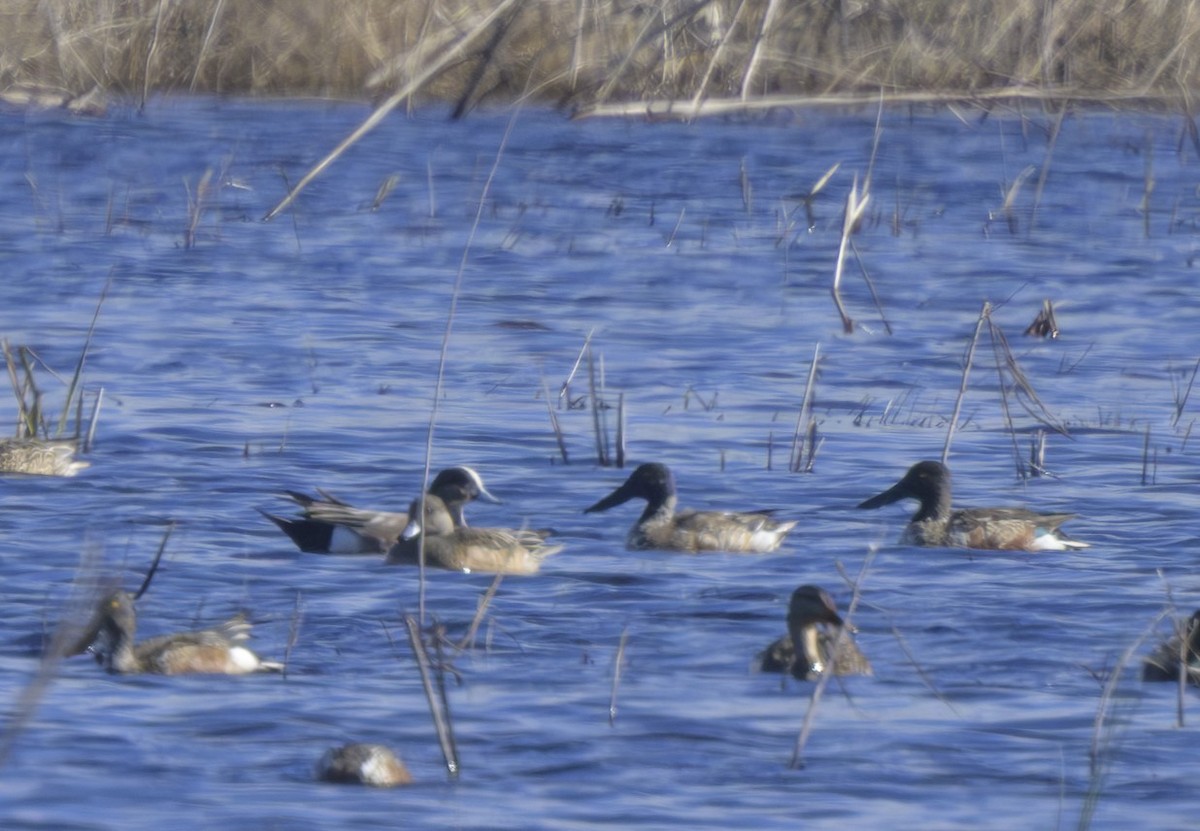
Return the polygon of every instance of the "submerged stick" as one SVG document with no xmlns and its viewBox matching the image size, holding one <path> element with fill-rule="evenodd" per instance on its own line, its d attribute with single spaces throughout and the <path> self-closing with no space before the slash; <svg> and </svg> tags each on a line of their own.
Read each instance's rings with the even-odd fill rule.
<svg viewBox="0 0 1200 831">
<path fill-rule="evenodd" d="M 958 394 L 949 424 L 947 435 L 941 458 L 943 464 L 947 464 L 951 445 L 961 411 L 962 405 L 967 389 L 969 377 L 977 342 L 984 323 L 989 318 L 991 307 L 990 302 L 984 301 L 976 327 L 968 348 Z"/>
<path fill-rule="evenodd" d="M 404 619 L 407 629 L 410 643 L 416 659 L 423 686 L 448 773 L 451 778 L 457 778 L 460 768 L 451 725 L 447 717 L 444 686 L 440 700 L 435 693 L 431 673 L 431 667 L 428 655 L 417 620 L 412 615 L 405 615 Z"/>
</svg>

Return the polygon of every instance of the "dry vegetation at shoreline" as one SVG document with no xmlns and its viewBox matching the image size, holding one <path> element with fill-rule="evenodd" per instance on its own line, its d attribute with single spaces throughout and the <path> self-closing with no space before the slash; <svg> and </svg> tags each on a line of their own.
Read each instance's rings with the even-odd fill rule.
<svg viewBox="0 0 1200 831">
<path fill-rule="evenodd" d="M 1200 0 L 636 0 L 528 0 L 513 3 L 465 45 L 463 38 L 503 3 L 463 0 L 10 0 L 0 12 L 0 90 L 34 86 L 68 98 L 92 91 L 134 97 L 184 91 L 244 95 L 382 98 L 403 87 L 458 45 L 465 50 L 421 85 L 416 98 L 452 102 L 460 115 L 482 102 L 510 103 L 528 92 L 542 102 L 577 109 L 622 102 L 672 101 L 695 104 L 708 99 L 752 100 L 764 96 L 899 95 L 931 92 L 952 99 L 1005 92 L 1089 99 L 1169 99 L 1191 109 L 1186 92 L 1200 83 Z"/>
</svg>

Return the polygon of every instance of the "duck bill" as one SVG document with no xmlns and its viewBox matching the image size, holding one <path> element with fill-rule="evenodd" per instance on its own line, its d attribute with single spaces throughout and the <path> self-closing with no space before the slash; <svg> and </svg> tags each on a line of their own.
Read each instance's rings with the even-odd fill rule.
<svg viewBox="0 0 1200 831">
<path fill-rule="evenodd" d="M 875 509 L 901 500 L 909 496 L 908 491 L 897 484 L 885 491 L 860 503 L 856 508 L 863 509 Z"/>
<path fill-rule="evenodd" d="M 503 504 L 502 500 L 488 492 L 481 482 L 478 485 L 478 494 L 476 498 L 492 504 Z"/>
<path fill-rule="evenodd" d="M 622 504 L 630 500 L 634 495 L 626 483 L 593 505 L 583 511 L 586 513 L 601 512 Z"/>
</svg>

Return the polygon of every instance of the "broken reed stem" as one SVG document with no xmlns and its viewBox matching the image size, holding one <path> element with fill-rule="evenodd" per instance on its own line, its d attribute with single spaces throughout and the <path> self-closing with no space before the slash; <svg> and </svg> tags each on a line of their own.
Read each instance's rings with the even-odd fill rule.
<svg viewBox="0 0 1200 831">
<path fill-rule="evenodd" d="M 812 358 L 794 434 L 789 465 L 790 472 L 800 472 L 803 466 L 804 448 L 809 435 L 808 424 L 811 420 L 811 405 L 815 387 L 815 374 L 817 369 L 819 357 L 819 343 L 814 346 L 813 358 Z"/>
<path fill-rule="evenodd" d="M 840 296 L 840 285 L 850 238 L 862 217 L 869 201 L 869 193 L 865 182 L 860 201 L 858 187 L 858 177 L 855 173 L 851 189 L 847 196 L 841 236 L 839 244 L 831 293 L 843 324 L 844 334 L 852 334 L 854 323 L 847 313 Z"/>
<path fill-rule="evenodd" d="M 1107 751 L 1111 744 L 1111 735 L 1114 728 L 1109 725 L 1108 719 L 1116 689 L 1125 668 L 1133 656 L 1166 615 L 1165 609 L 1157 615 L 1136 640 L 1121 655 L 1109 674 L 1101 693 L 1094 722 L 1092 739 L 1089 750 L 1089 779 L 1078 826 L 1079 831 L 1086 831 L 1089 827 L 1101 794 L 1105 772 L 1105 763 L 1108 759 Z"/>
<path fill-rule="evenodd" d="M 999 386 L 1001 409 L 1005 425 L 1009 435 L 1013 452 L 1013 458 L 1018 478 L 1024 481 L 1027 477 L 1008 403 L 1008 389 L 1001 359 L 999 343 L 996 336 L 997 328 L 989 318 L 989 333 L 993 350 Z"/>
<path fill-rule="evenodd" d="M 169 539 L 176 526 L 176 521 L 172 520 L 168 525 L 149 569 L 141 585 L 133 597 L 135 601 L 141 598 L 149 588 L 151 582 L 157 571 Z"/>
<path fill-rule="evenodd" d="M 967 390 L 969 377 L 977 342 L 984 324 L 990 316 L 991 305 L 988 301 L 984 301 L 977 324 L 968 348 L 958 394 L 949 424 L 947 435 L 941 458 L 943 464 L 947 463 L 953 438 L 961 411 L 963 401 Z"/>
<path fill-rule="evenodd" d="M 790 770 L 803 767 L 803 753 L 814 724 L 821 697 L 834 675 L 832 668 L 843 639 L 849 635 L 853 615 L 861 598 L 861 585 L 878 550 L 878 546 L 873 545 L 868 548 L 868 552 L 857 576 L 851 583 L 852 594 L 846 613 L 843 617 L 844 625 L 840 628 L 830 647 L 830 670 L 822 673 L 813 690 L 800 732 L 797 737 L 789 765 Z M 845 572 L 839 562 L 838 569 Z"/>
<path fill-rule="evenodd" d="M 544 376 L 541 378 L 543 394 L 545 398 L 552 430 L 554 434 L 557 445 L 564 464 L 569 464 L 569 458 L 564 435 L 557 417 L 545 380 Z"/>
<path fill-rule="evenodd" d="M 476 211 L 457 269 L 439 355 L 434 394 L 428 426 L 425 447 L 423 476 L 418 508 L 420 517 L 424 516 L 426 487 L 430 474 L 434 431 L 444 384 L 445 368 L 449 342 L 466 267 L 476 233 L 480 224 L 490 190 L 520 111 L 519 107 L 513 111 L 499 144 L 493 164 L 485 181 L 477 202 Z M 418 536 L 418 611 L 421 621 L 425 621 L 425 594 L 426 582 L 425 533 Z"/>
<path fill-rule="evenodd" d="M 1149 424 L 1147 425 L 1144 432 L 1143 454 L 1141 480 L 1141 486 L 1147 486 L 1149 477 L 1149 466 L 1150 436 L 1151 432 Z"/>
<path fill-rule="evenodd" d="M 458 778 L 460 767 L 451 725 L 448 718 L 448 709 L 443 686 L 439 698 L 434 689 L 429 658 L 417 620 L 411 615 L 405 615 L 404 619 L 408 632 L 410 644 L 413 650 L 431 714 L 448 773 L 451 778 Z"/>
<path fill-rule="evenodd" d="M 1037 184 L 1035 190 L 1034 202 L 1030 212 L 1029 229 L 1031 235 L 1035 228 L 1037 215 L 1049 171 L 1050 165 L 1070 102 L 1069 98 L 1064 98 L 1061 102 L 1059 111 L 1053 124 L 1047 144 L 1046 153 L 1040 170 Z"/>
<path fill-rule="evenodd" d="M 1193 368 L 1190 378 L 1186 387 L 1180 396 L 1177 391 L 1175 398 L 1175 413 L 1172 422 L 1173 427 L 1177 425 L 1185 408 L 1196 379 L 1198 370 L 1200 372 L 1200 360 L 1199 358 Z"/>
<path fill-rule="evenodd" d="M 873 281 L 863 261 L 855 243 L 851 240 L 850 245 L 855 257 L 856 264 L 859 266 L 860 272 L 867 286 L 872 299 L 887 334 L 892 335 L 893 331 L 883 309 L 882 303 L 877 292 Z"/>
<path fill-rule="evenodd" d="M 601 422 L 601 402 L 597 392 L 595 366 L 593 354 L 589 345 L 587 353 L 589 384 L 589 389 L 592 406 L 593 424 L 598 464 L 603 467 L 611 466 L 607 446 L 607 436 Z"/>
<path fill-rule="evenodd" d="M 569 391 L 570 385 L 578 371 L 584 358 L 588 353 L 590 343 L 595 331 L 594 326 L 587 335 L 575 362 L 567 377 L 563 382 L 560 388 L 559 395 L 560 407 L 565 400 L 567 410 L 571 408 L 571 403 L 569 395 Z"/>
<path fill-rule="evenodd" d="M 461 652 L 469 646 L 473 648 L 475 639 L 478 629 L 489 606 L 496 593 L 504 575 L 498 572 L 478 602 L 476 613 L 468 630 L 461 641 L 456 645 L 456 649 Z"/>
<path fill-rule="evenodd" d="M 89 420 L 87 433 L 84 441 L 83 450 L 84 453 L 90 452 L 93 446 L 95 433 L 98 425 L 98 417 L 101 407 L 104 395 L 104 388 L 100 387 L 97 392 L 96 397 Z M 79 402 L 82 404 L 82 395 Z"/>
<path fill-rule="evenodd" d="M 297 589 L 289 630 L 289 635 L 284 654 L 282 676 L 286 680 L 290 661 L 290 657 L 298 640 L 303 609 L 302 600 L 302 592 Z M 390 633 L 388 635 L 390 641 Z"/>
<path fill-rule="evenodd" d="M 616 654 L 610 695 L 609 714 L 609 723 L 610 727 L 614 726 L 617 712 L 617 697 L 626 647 L 628 639 L 628 624 L 622 630 Z"/>
<path fill-rule="evenodd" d="M 62 436 L 65 430 L 72 399 L 79 384 L 98 320 L 99 315 L 113 281 L 111 268 L 110 275 L 103 288 L 95 309 L 85 337 L 85 341 L 75 368 L 74 373 L 68 385 L 67 394 L 57 430 L 57 435 Z M 76 433 L 77 437 L 81 428 L 77 418 Z"/>
<path fill-rule="evenodd" d="M 615 460 L 617 468 L 622 469 L 625 467 L 626 452 L 625 443 L 626 432 L 625 431 L 625 415 L 624 394 L 622 391 L 618 396 L 616 439 L 616 456 Z"/>
<path fill-rule="evenodd" d="M 448 65 L 461 60 L 466 49 L 498 19 L 516 4 L 517 0 L 503 0 L 469 31 L 464 34 L 451 46 L 441 51 L 438 57 L 420 71 L 415 73 L 411 80 L 381 103 L 366 120 L 304 175 L 279 203 L 264 216 L 264 221 L 271 220 L 290 205 L 303 189 L 363 136 L 372 130 L 387 117 L 389 113 Z"/>
</svg>

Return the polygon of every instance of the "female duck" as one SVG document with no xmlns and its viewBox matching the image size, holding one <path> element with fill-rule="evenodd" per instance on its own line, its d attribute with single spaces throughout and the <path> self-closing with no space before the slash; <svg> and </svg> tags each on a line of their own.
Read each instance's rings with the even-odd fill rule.
<svg viewBox="0 0 1200 831">
<path fill-rule="evenodd" d="M 317 765 L 317 777 L 324 781 L 336 783 L 359 784 L 384 788 L 406 785 L 412 783 L 412 777 L 402 760 L 386 746 L 378 744 L 352 743 L 328 750 Z"/>
<path fill-rule="evenodd" d="M 796 589 L 791 596 L 787 618 L 789 634 L 775 641 L 759 657 L 759 666 L 765 672 L 790 672 L 798 680 L 815 680 L 825 673 L 831 672 L 835 675 L 873 675 L 872 667 L 853 640 L 852 631 L 837 612 L 835 603 L 829 594 L 817 586 L 805 585 Z"/>
<path fill-rule="evenodd" d="M 103 598 L 92 621 L 74 654 L 97 642 L 96 656 L 109 672 L 125 674 L 148 673 L 168 675 L 193 674 L 223 674 L 236 675 L 265 671 L 281 671 L 283 664 L 263 660 L 241 643 L 249 637 L 250 624 L 240 615 L 214 629 L 161 636 L 135 644 L 136 620 L 132 596 L 127 592 L 118 590 Z"/>
<path fill-rule="evenodd" d="M 0 473 L 9 474 L 45 475 L 67 477 L 74 476 L 79 470 L 88 467 L 91 463 L 74 458 L 79 446 L 76 441 L 67 439 L 61 440 L 27 439 L 0 440 Z"/>
<path fill-rule="evenodd" d="M 386 552 L 399 541 L 400 535 L 409 522 L 409 514 L 355 508 L 318 489 L 320 499 L 291 491 L 285 493 L 304 510 L 302 518 L 287 518 L 261 512 L 285 532 L 302 551 L 310 553 L 375 554 Z M 465 526 L 464 508 L 468 502 L 478 499 L 493 503 L 501 502 L 487 491 L 479 474 L 472 468 L 460 466 L 441 470 L 430 486 L 429 493 L 439 495 L 450 511 L 456 526 Z"/>
<path fill-rule="evenodd" d="M 1143 666 L 1143 680 L 1177 682 L 1182 675 L 1191 684 L 1200 685 L 1200 609 L 1188 619 L 1183 630 L 1158 647 L 1152 654 L 1145 659 Z"/>
<path fill-rule="evenodd" d="M 895 486 L 857 505 L 862 509 L 872 509 L 907 498 L 918 500 L 919 508 L 908 524 L 901 538 L 901 543 L 918 546 L 1031 551 L 1082 549 L 1090 546 L 1066 536 L 1058 527 L 1075 515 L 1071 514 L 1041 514 L 1022 508 L 982 508 L 953 510 L 951 506 L 951 476 L 948 467 L 936 461 L 922 461 L 912 466 Z"/>
<path fill-rule="evenodd" d="M 693 552 L 710 551 L 765 553 L 776 550 L 791 529 L 796 525 L 796 521 L 777 521 L 767 512 L 676 511 L 677 499 L 673 474 L 664 464 L 646 463 L 637 467 L 624 483 L 608 496 L 586 509 L 585 513 L 603 511 L 635 498 L 645 499 L 647 507 L 627 536 L 626 547 L 632 550 L 655 549 Z"/>
<path fill-rule="evenodd" d="M 399 541 L 389 552 L 385 562 L 389 564 L 417 564 L 419 555 L 419 547 L 422 537 L 427 565 L 455 571 L 530 575 L 538 572 L 543 559 L 560 551 L 562 546 L 545 544 L 543 534 L 534 531 L 480 528 L 456 526 L 450 509 L 440 497 L 428 492 L 424 498 L 424 512 L 421 511 L 421 499 L 414 500 L 409 511 L 410 520 Z"/>
</svg>

